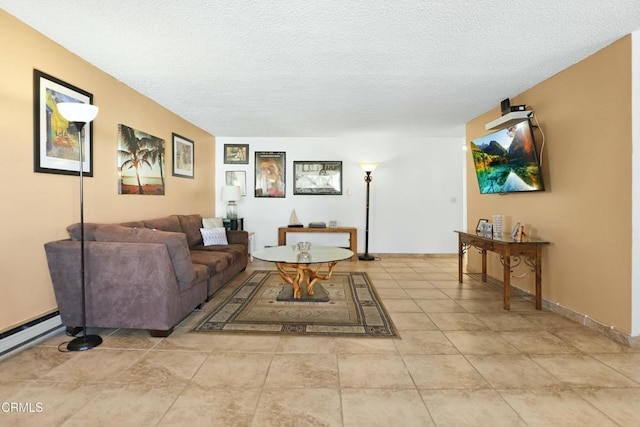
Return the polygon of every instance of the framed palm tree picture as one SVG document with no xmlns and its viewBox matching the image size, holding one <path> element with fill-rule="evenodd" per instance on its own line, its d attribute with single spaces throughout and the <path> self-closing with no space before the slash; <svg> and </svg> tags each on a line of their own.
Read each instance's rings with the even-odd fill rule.
<svg viewBox="0 0 640 427">
<path fill-rule="evenodd" d="M 172 133 L 173 170 L 173 176 L 189 178 L 194 178 L 194 142 L 177 134 Z"/>
<path fill-rule="evenodd" d="M 164 140 L 141 131 L 134 129 L 123 124 L 118 124 L 118 186 L 119 194 L 164 195 L 165 191 L 164 175 L 165 171 L 165 144 Z"/>
</svg>

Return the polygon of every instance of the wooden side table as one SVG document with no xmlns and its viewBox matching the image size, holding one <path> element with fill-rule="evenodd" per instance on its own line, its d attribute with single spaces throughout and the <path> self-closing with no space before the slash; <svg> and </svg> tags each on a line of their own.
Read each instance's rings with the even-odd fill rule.
<svg viewBox="0 0 640 427">
<path fill-rule="evenodd" d="M 510 309 L 510 277 L 512 270 L 511 258 L 516 259 L 518 265 L 522 256 L 526 265 L 528 265 L 535 274 L 535 306 L 538 311 L 542 309 L 541 282 L 542 258 L 541 252 L 543 247 L 551 242 L 526 238 L 521 241 L 515 241 L 506 236 L 495 236 L 476 233 L 468 233 L 460 231 L 455 231 L 458 235 L 458 281 L 463 282 L 462 271 L 463 256 L 471 246 L 478 248 L 481 252 L 482 258 L 482 279 L 486 283 L 487 271 L 487 251 L 495 252 L 500 255 L 500 260 L 503 266 L 503 282 L 504 286 L 503 307 L 506 311 Z"/>
<path fill-rule="evenodd" d="M 289 233 L 349 233 L 349 248 L 353 253 L 352 260 L 358 260 L 357 251 L 357 228 L 353 227 L 338 227 L 320 228 L 298 227 L 280 227 L 278 230 L 278 246 L 286 246 L 286 234 Z"/>
</svg>

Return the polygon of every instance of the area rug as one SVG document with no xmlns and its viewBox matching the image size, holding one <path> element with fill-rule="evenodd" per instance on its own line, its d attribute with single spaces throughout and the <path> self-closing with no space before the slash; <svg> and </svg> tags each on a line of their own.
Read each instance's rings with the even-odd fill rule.
<svg viewBox="0 0 640 427">
<path fill-rule="evenodd" d="M 318 284 L 329 294 L 329 302 L 299 302 L 277 301 L 278 296 L 286 284 L 276 271 L 256 271 L 235 290 L 232 295 L 214 308 L 194 330 L 198 332 L 223 333 L 251 333 L 311 336 L 315 335 L 375 337 L 397 337 L 397 333 L 385 308 L 366 274 L 362 272 L 336 273 L 329 279 Z"/>
</svg>

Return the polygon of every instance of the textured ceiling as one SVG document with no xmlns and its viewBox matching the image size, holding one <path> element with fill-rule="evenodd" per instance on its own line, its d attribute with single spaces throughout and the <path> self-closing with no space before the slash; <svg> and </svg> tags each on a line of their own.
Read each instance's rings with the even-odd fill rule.
<svg viewBox="0 0 640 427">
<path fill-rule="evenodd" d="M 341 136 L 353 134 L 395 134 L 411 136 L 463 136 L 465 122 L 573 64 L 640 27 L 640 0 L 475 0 L 308 0 L 231 1 L 182 0 L 178 1 L 136 0 L 89 1 L 85 0 L 0 0 L 1 8 L 119 80 L 216 136 Z"/>
</svg>

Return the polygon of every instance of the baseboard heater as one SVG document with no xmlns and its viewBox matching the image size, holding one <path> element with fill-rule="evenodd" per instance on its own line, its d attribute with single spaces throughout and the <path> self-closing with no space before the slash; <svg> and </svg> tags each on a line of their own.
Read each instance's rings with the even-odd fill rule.
<svg viewBox="0 0 640 427">
<path fill-rule="evenodd" d="M 44 337 L 62 328 L 61 318 L 59 312 L 57 311 L 38 318 L 0 334 L 0 359 L 24 346 Z"/>
</svg>

